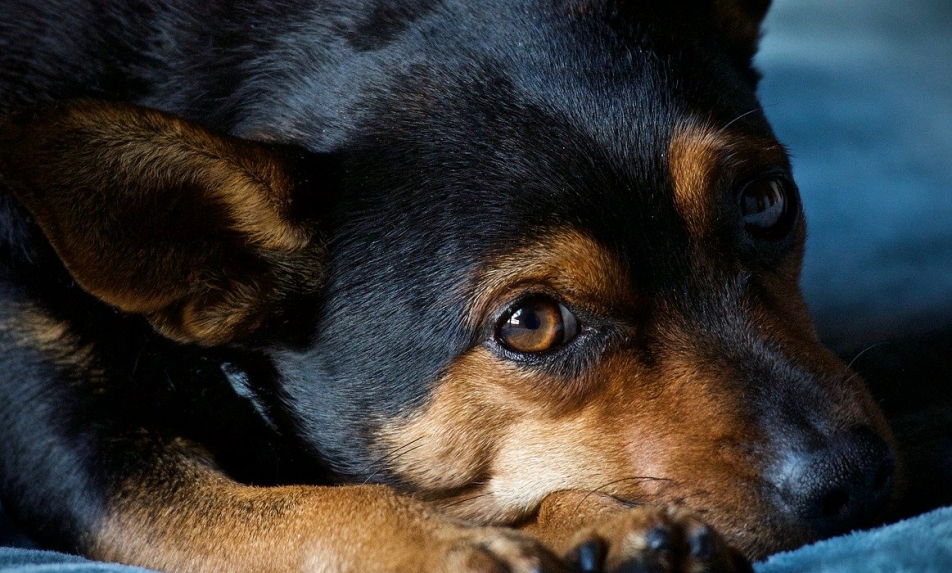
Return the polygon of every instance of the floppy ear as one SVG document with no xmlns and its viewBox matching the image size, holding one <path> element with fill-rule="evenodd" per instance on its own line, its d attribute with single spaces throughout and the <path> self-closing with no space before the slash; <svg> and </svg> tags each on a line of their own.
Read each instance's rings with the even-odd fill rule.
<svg viewBox="0 0 952 573">
<path fill-rule="evenodd" d="M 93 295 L 122 310 L 143 314 L 159 332 L 177 341 L 211 345 L 237 341 L 251 333 L 291 296 L 316 292 L 324 280 L 326 253 L 314 212 L 322 202 L 320 174 L 302 170 L 315 158 L 290 148 L 266 145 L 216 134 L 165 113 L 121 104 L 76 100 L 14 115 L 0 124 L 0 180 L 30 212 L 77 283 Z"/>
<path fill-rule="evenodd" d="M 723 46 L 735 67 L 749 76 L 753 84 L 760 77 L 751 68 L 752 59 L 757 50 L 761 34 L 761 26 L 772 0 L 576 0 L 575 12 L 580 15 L 597 14 L 601 13 L 618 20 L 637 31 L 659 19 L 671 26 L 673 30 L 697 34 L 693 26 L 698 26 L 702 33 L 700 40 L 704 42 L 714 40 Z M 671 41 L 681 41 L 675 34 Z M 707 37 L 708 30 L 714 34 L 712 38 Z M 601 10 L 594 8 L 601 5 Z"/>
<path fill-rule="evenodd" d="M 721 33 L 725 39 L 732 56 L 738 66 L 744 68 L 749 66 L 757 50 L 761 34 L 761 24 L 771 4 L 771 0 L 713 0 L 715 20 Z"/>
</svg>

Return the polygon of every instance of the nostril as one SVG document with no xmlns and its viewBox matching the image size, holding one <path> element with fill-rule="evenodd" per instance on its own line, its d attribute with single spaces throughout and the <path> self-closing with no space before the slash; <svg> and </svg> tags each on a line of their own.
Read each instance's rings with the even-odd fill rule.
<svg viewBox="0 0 952 573">
<path fill-rule="evenodd" d="M 849 501 L 849 495 L 845 488 L 838 488 L 828 493 L 821 498 L 818 507 L 819 511 L 815 514 L 822 519 L 835 518 L 847 512 Z"/>
</svg>

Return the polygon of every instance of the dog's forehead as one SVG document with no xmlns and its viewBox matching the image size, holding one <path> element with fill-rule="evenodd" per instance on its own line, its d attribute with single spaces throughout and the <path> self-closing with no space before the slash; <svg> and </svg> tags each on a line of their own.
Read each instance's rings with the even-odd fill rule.
<svg viewBox="0 0 952 573">
<path fill-rule="evenodd" d="M 695 191 L 708 201 L 718 152 L 730 147 L 724 126 L 732 132 L 772 138 L 745 75 L 686 35 L 661 27 L 624 35 L 585 14 L 520 12 L 544 2 L 515 1 L 497 6 L 512 19 L 495 18 L 491 35 L 479 27 L 479 3 L 446 2 L 469 14 L 455 22 L 446 18 L 418 35 L 437 39 L 425 44 L 408 40 L 385 55 L 369 50 L 353 55 L 348 70 L 369 66 L 381 73 L 373 85 L 361 86 L 308 81 L 324 92 L 319 105 L 296 107 L 288 133 L 299 133 L 313 150 L 331 149 L 339 153 L 342 196 L 331 242 L 330 270 L 318 344 L 289 377 L 288 392 L 311 397 L 313 371 L 328 381 L 319 391 L 341 396 L 330 403 L 355 408 L 339 419 L 361 416 L 355 396 L 371 395 L 383 379 L 393 391 L 373 403 L 373 408 L 395 414 L 426 401 L 433 380 L 460 356 L 485 339 L 487 321 L 512 301 L 518 281 L 542 282 L 582 305 L 597 307 L 632 296 L 650 297 L 667 281 L 675 285 L 693 241 L 686 211 L 695 210 Z M 353 109 L 352 124 L 334 124 L 308 115 L 308 110 Z M 301 416 L 346 435 L 352 432 L 321 412 L 308 410 Z M 325 364 L 324 356 L 351 356 L 346 363 Z M 412 28 L 397 37 L 414 37 Z"/>
<path fill-rule="evenodd" d="M 590 60 L 562 62 L 563 70 L 507 67 L 476 60 L 453 70 L 425 70 L 403 81 L 396 104 L 387 107 L 388 118 L 374 125 L 362 144 L 349 156 L 347 188 L 354 189 L 365 206 L 378 201 L 400 205 L 402 231 L 415 229 L 464 243 L 477 253 L 507 245 L 517 246 L 534 237 L 568 225 L 610 242 L 634 244 L 677 238 L 679 228 L 690 230 L 692 219 L 712 201 L 719 157 L 736 149 L 778 148 L 748 85 L 732 86 L 746 96 L 717 101 L 725 90 L 702 96 L 687 85 L 691 78 L 676 75 L 652 52 L 643 52 L 615 68 L 592 75 L 587 69 Z M 619 229 L 630 231 L 630 237 L 619 237 Z"/>
<path fill-rule="evenodd" d="M 273 50 L 261 56 L 260 66 L 273 74 L 248 83 L 264 105 L 244 110 L 236 128 L 237 133 L 296 143 L 318 152 L 350 147 L 360 135 L 387 140 L 396 131 L 414 130 L 423 136 L 448 138 L 470 131 L 473 111 L 482 110 L 483 120 L 506 119 L 505 109 L 532 106 L 580 129 L 601 143 L 636 156 L 637 149 L 623 149 L 646 142 L 645 131 L 654 132 L 686 113 L 698 113 L 716 125 L 758 107 L 750 86 L 751 70 L 736 68 L 706 3 L 646 1 L 621 4 L 611 0 L 408 0 L 383 3 L 348 26 L 346 45 L 333 52 L 320 49 L 322 35 L 333 29 L 304 14 L 279 38 Z M 386 14 L 386 26 L 375 25 Z"/>
<path fill-rule="evenodd" d="M 385 86 L 369 91 L 366 109 L 344 148 L 344 187 L 350 195 L 344 234 L 357 238 L 361 253 L 380 251 L 381 266 L 405 268 L 401 281 L 425 268 L 434 292 L 455 289 L 473 265 L 570 227 L 604 245 L 625 249 L 624 257 L 644 266 L 633 273 L 670 263 L 671 253 L 684 253 L 711 206 L 719 155 L 736 147 L 736 138 L 748 141 L 743 147 L 777 147 L 746 77 L 699 40 L 670 23 L 622 33 L 600 20 L 574 15 L 561 5 L 555 13 L 515 16 L 512 22 L 493 20 L 498 29 L 481 43 L 471 38 L 480 30 L 440 29 L 439 47 L 411 53 L 400 50 Z M 418 237 L 414 252 L 406 252 L 405 237 Z"/>
</svg>

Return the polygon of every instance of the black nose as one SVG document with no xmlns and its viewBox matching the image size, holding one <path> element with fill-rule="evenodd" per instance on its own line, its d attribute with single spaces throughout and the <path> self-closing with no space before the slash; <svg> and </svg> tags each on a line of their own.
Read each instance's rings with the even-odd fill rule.
<svg viewBox="0 0 952 573">
<path fill-rule="evenodd" d="M 883 439 L 866 427 L 839 435 L 823 449 L 809 453 L 787 477 L 786 492 L 793 511 L 821 535 L 830 536 L 845 532 L 871 522 L 884 506 L 891 492 L 896 465 L 894 456 Z"/>
</svg>

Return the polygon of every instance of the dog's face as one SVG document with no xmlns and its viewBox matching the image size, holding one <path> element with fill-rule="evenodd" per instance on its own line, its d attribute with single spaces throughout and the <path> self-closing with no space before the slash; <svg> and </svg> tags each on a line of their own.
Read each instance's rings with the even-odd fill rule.
<svg viewBox="0 0 952 573">
<path fill-rule="evenodd" d="M 386 482 L 429 499 L 452 515 L 508 524 L 526 517 L 549 492 L 566 489 L 599 491 L 627 502 L 675 503 L 698 510 L 753 557 L 871 519 L 888 496 L 894 468 L 884 421 L 859 379 L 819 344 L 797 284 L 806 231 L 786 152 L 774 137 L 754 97 L 749 61 L 764 7 L 755 2 L 716 2 L 687 16 L 656 8 L 579 3 L 504 25 L 476 51 L 412 57 L 362 100 L 363 113 L 331 144 L 305 112 L 276 121 L 247 119 L 241 128 L 248 135 L 334 151 L 317 157 L 268 151 L 229 140 L 215 154 L 232 154 L 281 198 L 274 219 L 249 216 L 268 202 L 244 201 L 245 190 L 187 203 L 159 222 L 212 204 L 228 231 L 186 228 L 214 253 L 182 250 L 160 261 L 176 269 L 205 265 L 227 269 L 207 280 L 215 288 L 198 296 L 177 284 L 200 274 L 132 267 L 65 246 L 63 215 L 47 215 L 19 191 L 79 282 L 109 303 L 146 315 L 161 331 L 180 340 L 220 345 L 239 337 L 268 355 L 278 374 L 278 404 L 296 434 L 348 480 Z M 14 189 L 50 187 L 18 172 L 28 149 L 19 133 L 10 137 L 0 169 Z M 43 134 L 74 121 L 110 122 L 85 108 L 40 130 Z M 282 344 L 287 323 L 309 334 L 305 343 Z M 206 186 L 189 172 L 204 166 L 182 166 L 189 189 Z M 90 214 L 70 215 L 87 227 Z"/>
<path fill-rule="evenodd" d="M 696 508 L 754 556 L 829 533 L 876 512 L 893 473 L 883 421 L 859 379 L 819 344 L 797 284 L 806 234 L 802 212 L 786 153 L 774 137 L 754 98 L 749 77 L 722 55 L 705 54 L 711 44 L 682 30 L 667 28 L 655 35 L 635 38 L 632 31 L 612 30 L 619 45 L 590 46 L 570 70 L 534 69 L 530 78 L 499 75 L 493 68 L 436 70 L 441 83 L 405 77 L 389 109 L 394 111 L 352 156 L 342 158 L 345 188 L 360 190 L 333 251 L 320 335 L 311 353 L 280 355 L 277 360 L 301 428 L 355 479 L 370 477 L 420 493 L 458 516 L 508 524 L 526 516 L 547 493 L 566 488 L 599 491 L 632 502 L 678 503 Z M 612 27 L 580 15 L 575 25 Z"/>
</svg>

